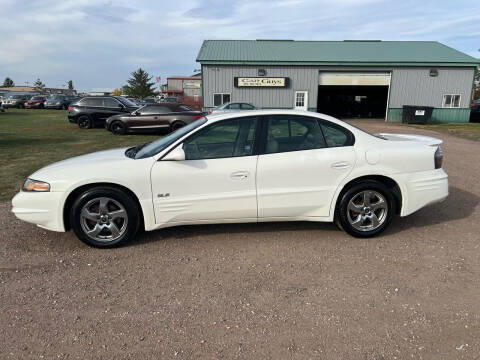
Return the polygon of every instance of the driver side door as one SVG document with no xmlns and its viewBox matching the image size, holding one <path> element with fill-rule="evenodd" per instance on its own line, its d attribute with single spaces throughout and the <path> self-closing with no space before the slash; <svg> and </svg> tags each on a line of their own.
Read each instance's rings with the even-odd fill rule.
<svg viewBox="0 0 480 360">
<path fill-rule="evenodd" d="M 254 148 L 255 136 L 259 119 L 255 117 L 250 118 L 232 119 L 219 121 L 205 127 L 188 138 L 181 145 L 185 153 L 185 161 L 174 161 L 160 160 L 155 163 L 151 172 L 154 210 L 156 223 L 160 224 L 184 222 L 188 223 L 203 222 L 224 222 L 240 221 L 244 222 L 257 220 L 256 177 L 256 168 L 258 156 L 254 154 Z"/>
</svg>

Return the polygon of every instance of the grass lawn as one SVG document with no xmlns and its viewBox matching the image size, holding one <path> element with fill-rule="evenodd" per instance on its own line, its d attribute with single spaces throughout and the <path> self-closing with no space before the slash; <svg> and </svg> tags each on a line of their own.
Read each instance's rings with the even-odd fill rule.
<svg viewBox="0 0 480 360">
<path fill-rule="evenodd" d="M 0 181 L 3 185 L 0 189 L 0 201 L 10 200 L 21 187 L 26 177 L 41 167 L 60 160 L 83 154 L 106 149 L 136 145 L 158 139 L 159 135 L 134 135 L 116 136 L 102 128 L 83 130 L 79 129 L 77 125 L 69 123 L 67 119 L 67 111 L 61 110 L 19 109 L 7 109 L 4 113 L 0 113 Z"/>
<path fill-rule="evenodd" d="M 418 128 L 442 132 L 476 141 L 480 141 L 480 123 L 448 123 L 446 124 L 418 125 L 407 125 Z"/>
</svg>

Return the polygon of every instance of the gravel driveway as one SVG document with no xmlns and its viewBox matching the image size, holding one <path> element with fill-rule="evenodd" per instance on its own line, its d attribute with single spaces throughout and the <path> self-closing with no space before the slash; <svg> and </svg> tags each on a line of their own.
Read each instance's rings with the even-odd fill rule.
<svg viewBox="0 0 480 360">
<path fill-rule="evenodd" d="M 52 233 L 16 220 L 10 212 L 9 202 L 0 205 L 0 358 L 91 359 L 236 359 L 478 359 L 480 352 L 480 169 L 479 161 L 480 143 L 447 135 L 373 122 L 356 122 L 358 126 L 373 131 L 422 133 L 444 138 L 444 166 L 450 177 L 450 195 L 446 202 L 422 210 L 406 218 L 396 218 L 382 237 L 365 240 L 351 238 L 328 223 L 277 223 L 189 226 L 146 233 L 130 246 L 112 250 L 100 250 L 87 247 L 70 233 Z"/>
</svg>

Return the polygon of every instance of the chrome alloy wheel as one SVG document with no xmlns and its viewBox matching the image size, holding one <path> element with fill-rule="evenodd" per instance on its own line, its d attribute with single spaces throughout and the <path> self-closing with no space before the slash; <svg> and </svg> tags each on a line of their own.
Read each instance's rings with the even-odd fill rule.
<svg viewBox="0 0 480 360">
<path fill-rule="evenodd" d="M 366 190 L 367 191 L 362 191 L 352 197 L 348 204 L 347 211 L 347 217 L 351 226 L 360 231 L 371 231 L 377 229 L 386 221 L 388 212 L 388 206 L 387 202 L 382 194 L 376 191 Z"/>
<path fill-rule="evenodd" d="M 113 241 L 121 237 L 127 229 L 128 219 L 127 213 L 124 207 L 117 201 L 111 198 L 105 197 L 101 197 L 99 198 L 95 198 L 87 202 L 83 207 L 80 213 L 80 223 L 83 230 L 90 238 L 100 242 L 108 242 Z"/>
</svg>

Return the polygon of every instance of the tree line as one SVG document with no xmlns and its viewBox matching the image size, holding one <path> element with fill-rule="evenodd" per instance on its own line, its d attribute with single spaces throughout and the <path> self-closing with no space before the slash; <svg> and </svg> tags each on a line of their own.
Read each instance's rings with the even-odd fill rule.
<svg viewBox="0 0 480 360">
<path fill-rule="evenodd" d="M 44 93 L 45 91 L 45 85 L 38 77 L 37 79 L 34 83 L 33 86 L 36 91 L 40 93 Z M 10 87 L 14 87 L 15 83 L 10 77 L 6 77 L 3 82 L 3 83 L 0 87 L 1 88 Z M 74 88 L 73 82 L 74 81 L 70 80 L 67 82 L 67 86 L 69 90 L 73 90 Z"/>
</svg>

